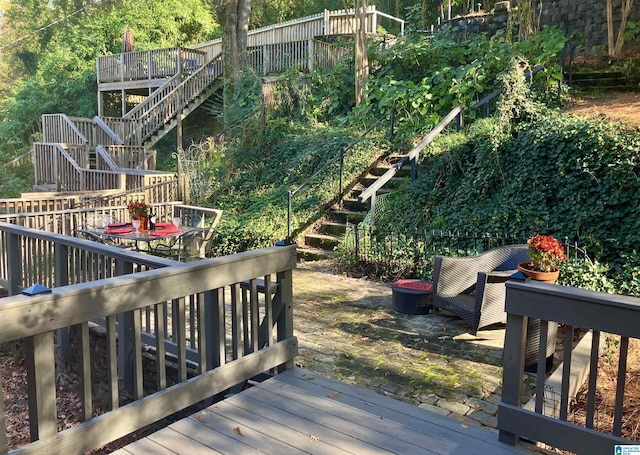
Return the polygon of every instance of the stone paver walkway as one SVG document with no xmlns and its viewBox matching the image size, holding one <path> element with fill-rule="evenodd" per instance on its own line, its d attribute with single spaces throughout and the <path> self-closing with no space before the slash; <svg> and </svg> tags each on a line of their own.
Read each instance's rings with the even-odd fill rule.
<svg viewBox="0 0 640 455">
<path fill-rule="evenodd" d="M 371 389 L 388 396 L 458 419 L 463 423 L 479 424 L 494 429 L 497 422 L 497 406 L 501 398 L 503 329 L 480 331 L 477 336 L 470 335 L 464 323 L 458 319 L 443 314 L 409 315 L 393 311 L 391 286 L 362 279 L 351 278 L 331 273 L 326 262 L 302 262 L 294 272 L 294 330 L 300 346 L 296 364 L 320 374 Z M 525 386 L 525 402 L 530 398 L 532 388 L 528 382 Z"/>
</svg>

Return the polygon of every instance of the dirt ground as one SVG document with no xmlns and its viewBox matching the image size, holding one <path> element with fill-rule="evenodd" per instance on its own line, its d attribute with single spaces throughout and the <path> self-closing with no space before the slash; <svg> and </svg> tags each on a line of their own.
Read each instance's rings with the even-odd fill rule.
<svg viewBox="0 0 640 455">
<path fill-rule="evenodd" d="M 640 127 L 640 93 L 634 92 L 623 92 L 621 93 L 605 93 L 597 95 L 579 97 L 575 100 L 573 105 L 566 110 L 566 112 L 585 117 L 597 117 L 611 121 L 619 121 L 628 124 L 633 127 Z"/>
</svg>

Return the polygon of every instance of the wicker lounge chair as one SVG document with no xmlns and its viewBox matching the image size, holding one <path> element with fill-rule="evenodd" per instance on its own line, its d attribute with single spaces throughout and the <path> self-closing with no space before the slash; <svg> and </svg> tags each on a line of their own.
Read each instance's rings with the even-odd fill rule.
<svg viewBox="0 0 640 455">
<path fill-rule="evenodd" d="M 470 325 L 474 335 L 479 329 L 493 324 L 506 322 L 505 303 L 506 288 L 504 284 L 517 269 L 517 264 L 529 260 L 527 244 L 521 244 L 496 248 L 476 256 L 466 257 L 453 257 L 435 256 L 433 282 L 433 308 L 444 310 L 461 318 Z"/>
</svg>

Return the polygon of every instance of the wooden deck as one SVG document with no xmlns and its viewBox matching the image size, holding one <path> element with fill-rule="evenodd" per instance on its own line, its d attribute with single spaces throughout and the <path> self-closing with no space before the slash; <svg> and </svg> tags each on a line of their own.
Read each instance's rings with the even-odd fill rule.
<svg viewBox="0 0 640 455">
<path fill-rule="evenodd" d="M 141 454 L 241 454 L 255 452 L 274 454 L 387 454 L 445 454 L 449 455 L 480 454 L 503 455 L 532 453 L 523 446 L 512 447 L 498 442 L 497 432 L 466 424 L 373 392 L 326 378 L 303 369 L 295 368 L 248 389 L 132 444 L 113 453 L 120 455 Z"/>
</svg>

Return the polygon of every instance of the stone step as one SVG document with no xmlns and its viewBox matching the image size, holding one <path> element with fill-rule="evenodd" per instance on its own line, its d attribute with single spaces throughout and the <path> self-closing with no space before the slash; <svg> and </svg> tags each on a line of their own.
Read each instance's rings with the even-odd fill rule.
<svg viewBox="0 0 640 455">
<path fill-rule="evenodd" d="M 364 212 L 368 211 L 368 204 L 365 202 L 359 202 L 358 199 L 352 199 L 344 198 L 342 203 L 343 208 L 349 211 L 358 212 Z"/>
<path fill-rule="evenodd" d="M 340 237 L 344 235 L 346 231 L 346 224 L 338 222 L 330 221 L 322 221 L 319 229 L 319 233 L 331 235 L 340 236 Z"/>
<path fill-rule="evenodd" d="M 373 174 L 369 174 L 365 176 L 360 178 L 359 181 L 363 186 L 368 187 L 375 183 L 378 180 L 379 176 L 371 175 Z M 407 178 L 404 177 L 393 177 L 386 183 L 385 187 L 390 188 L 398 188 L 396 187 Z"/>
<path fill-rule="evenodd" d="M 317 233 L 305 234 L 305 246 L 330 251 L 334 251 L 335 247 L 337 247 L 341 239 L 337 236 L 333 235 L 321 234 Z"/>
<path fill-rule="evenodd" d="M 395 166 L 389 163 L 380 163 L 370 170 L 370 174 L 376 176 L 381 176 L 385 174 L 389 170 Z M 399 170 L 395 175 L 398 177 L 406 177 L 410 175 L 410 166 L 405 166 Z"/>
<path fill-rule="evenodd" d="M 332 251 L 304 246 L 302 246 L 297 248 L 297 257 L 299 260 L 312 261 L 316 261 L 320 260 L 329 259 L 335 256 L 335 253 Z"/>
<path fill-rule="evenodd" d="M 328 220 L 340 223 L 347 223 L 358 224 L 363 220 L 367 213 L 366 211 L 356 211 L 346 210 L 332 210 L 327 213 Z"/>
</svg>

